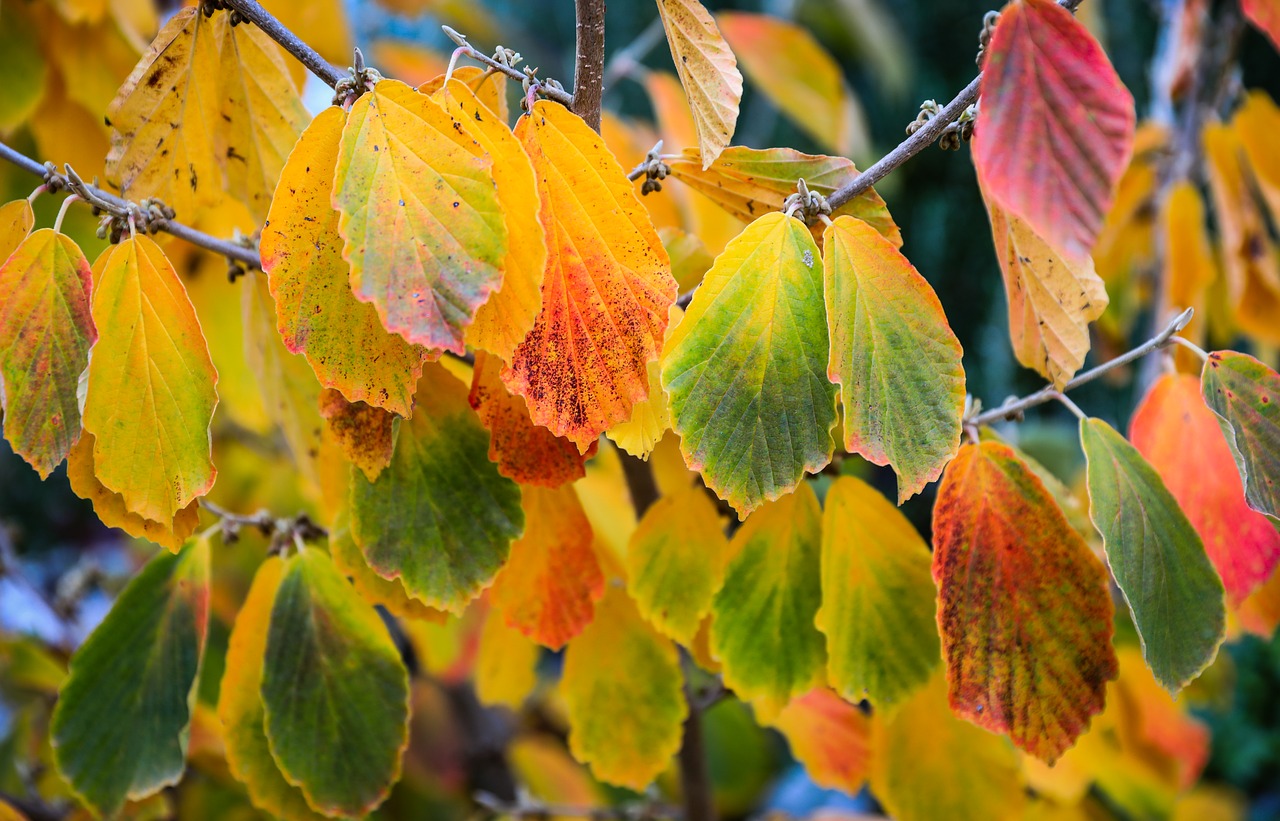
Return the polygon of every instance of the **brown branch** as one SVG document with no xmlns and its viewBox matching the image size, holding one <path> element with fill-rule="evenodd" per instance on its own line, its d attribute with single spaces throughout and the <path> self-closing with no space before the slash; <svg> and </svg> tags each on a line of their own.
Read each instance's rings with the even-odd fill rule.
<svg viewBox="0 0 1280 821">
<path fill-rule="evenodd" d="M 576 0 L 576 54 L 573 99 L 571 109 L 596 131 L 600 131 L 603 90 L 605 20 L 605 0 Z"/>
<path fill-rule="evenodd" d="M 683 737 L 678 756 L 680 769 L 685 821 L 714 821 L 716 815 L 708 767 L 703 724 L 703 716 L 706 700 L 693 691 L 692 679 L 696 672 L 696 666 L 689 653 L 682 648 L 680 652 L 685 679 L 685 694 L 689 709 L 688 715 L 683 725 Z"/>
</svg>

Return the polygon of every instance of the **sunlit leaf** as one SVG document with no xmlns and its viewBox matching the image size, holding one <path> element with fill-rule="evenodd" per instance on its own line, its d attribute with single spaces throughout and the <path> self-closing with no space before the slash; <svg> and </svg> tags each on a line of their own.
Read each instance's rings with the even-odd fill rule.
<svg viewBox="0 0 1280 821">
<path fill-rule="evenodd" d="M 83 428 L 95 436 L 93 458 L 95 475 L 103 485 L 122 496 L 127 510 L 152 521 L 166 522 L 212 487 L 216 474 L 210 455 L 210 425 L 217 400 L 215 373 L 199 323 L 181 280 L 159 247 L 148 237 L 140 235 L 106 249 L 93 265 L 92 319 L 99 332 L 87 373 L 87 392 L 83 408 Z"/>
<path fill-rule="evenodd" d="M 803 764 L 811 779 L 821 787 L 840 790 L 851 796 L 857 794 L 865 781 L 873 754 L 871 744 L 872 723 L 870 717 L 857 707 L 843 700 L 826 688 L 819 687 L 791 701 L 771 723 L 787 740 L 793 756 Z"/>
<path fill-rule="evenodd" d="M 805 482 L 795 492 L 761 508 L 734 534 L 724 583 L 714 599 L 711 644 L 712 654 L 722 662 L 724 682 L 741 698 L 751 702 L 761 716 L 772 717 L 793 698 L 824 682 L 826 666 L 825 639 L 813 624 L 822 600 L 820 564 L 822 512 L 812 488 Z"/>
<path fill-rule="evenodd" d="M 658 0 L 658 8 L 674 62 L 689 101 L 698 133 L 704 168 L 731 142 L 738 115 L 742 92 L 742 76 L 737 67 L 735 56 L 720 33 L 713 18 L 698 0 Z"/>
<path fill-rule="evenodd" d="M 1201 398 L 1199 380 L 1189 374 L 1166 374 L 1156 381 L 1133 414 L 1129 439 L 1156 470 L 1201 537 L 1207 553 L 1233 602 L 1240 602 L 1268 578 L 1280 564 L 1280 532 L 1270 520 L 1247 506 L 1242 482 L 1230 449 L 1220 430 L 1217 418 Z"/>
<path fill-rule="evenodd" d="M 641 791 L 666 768 L 681 745 L 682 725 L 687 712 L 677 648 L 646 623 L 622 589 L 611 587 L 597 606 L 596 619 L 568 645 L 564 660 L 561 689 L 567 711 L 570 749 L 576 759 L 589 765 L 597 780 Z"/>
<path fill-rule="evenodd" d="M 1081 420 L 1080 435 L 1087 461 L 1091 517 L 1104 539 L 1108 562 L 1133 616 L 1147 662 L 1162 685 L 1175 694 L 1212 662 L 1226 633 L 1222 582 L 1205 552 L 1203 542 L 1156 471 L 1131 444 L 1101 419 Z"/>
<path fill-rule="evenodd" d="M 393 454 L 395 416 L 389 412 L 363 402 L 349 403 L 340 392 L 327 387 L 319 394 L 319 413 L 328 423 L 329 429 L 349 460 L 358 467 L 371 482 L 375 481 L 380 472 L 389 464 Z"/>
<path fill-rule="evenodd" d="M 944 474 L 933 513 L 933 575 L 939 589 L 939 623 L 952 707 L 956 714 L 995 732 L 1006 733 L 1020 748 L 1051 763 L 1087 728 L 1091 717 L 1102 710 L 1107 680 L 1115 678 L 1117 667 L 1111 643 L 1113 607 L 1108 591 L 1106 569 L 1068 522 L 1040 480 L 1003 443 L 987 442 L 964 446 Z"/>
<path fill-rule="evenodd" d="M 870 225 L 850 217 L 838 217 L 826 231 L 824 246 L 824 288 L 830 337 L 829 378 L 841 386 L 845 449 L 880 465 L 892 465 L 899 477 L 899 504 L 938 478 L 959 447 L 961 420 L 965 402 L 965 384 L 960 345 L 948 324 L 936 294 L 911 263 Z"/>
<path fill-rule="evenodd" d="M 506 706 L 513 710 L 518 710 L 537 684 L 536 666 L 540 647 L 519 631 L 507 624 L 501 613 L 491 609 L 486 619 L 479 641 L 474 672 L 476 696 L 485 704 Z"/>
<path fill-rule="evenodd" d="M 4 434 L 15 452 L 22 456 L 44 479 L 61 463 L 80 434 L 80 413 L 76 392 L 80 374 L 88 365 L 88 352 L 98 335 L 90 313 L 90 265 L 77 245 L 68 237 L 51 229 L 40 229 L 26 238 L 10 256 L 0 247 L 7 260 L 0 264 L 0 373 L 3 377 Z M 0 224 L 7 216 L 0 212 Z"/>
<path fill-rule="evenodd" d="M 822 604 L 816 615 L 816 626 L 826 635 L 829 681 L 833 689 L 849 701 L 867 700 L 876 708 L 893 707 L 928 679 L 941 660 L 936 619 L 936 591 L 930 573 L 929 549 L 909 521 L 880 493 L 857 478 L 841 477 L 831 486 L 826 495 L 822 529 Z"/>
<path fill-rule="evenodd" d="M 982 123 L 974 135 L 973 157 L 985 197 L 1067 259 L 1085 259 L 1093 247 L 1118 182 L 1132 152 L 1135 127 L 1134 102 L 1092 34 L 1055 0 L 1019 0 L 1006 4 L 986 52 L 979 101 Z"/>
<path fill-rule="evenodd" d="M 487 457 L 489 437 L 467 402 L 465 389 L 439 365 L 430 365 L 424 372 L 413 417 L 401 424 L 391 464 L 371 483 L 358 471 L 352 478 L 352 534 L 372 569 L 388 580 L 400 579 L 411 596 L 432 607 L 459 612 L 488 585 L 507 558 L 511 544 L 525 529 L 518 484 L 502 476 Z"/>
<path fill-rule="evenodd" d="M 507 94 L 506 75 L 476 66 L 463 65 L 455 67 L 450 79 L 459 81 L 468 87 L 475 96 L 504 124 L 510 121 Z M 418 86 L 417 90 L 422 94 L 434 95 L 444 87 L 445 76 L 443 72 L 447 64 L 446 60 L 446 65 L 432 78 Z"/>
<path fill-rule="evenodd" d="M 517 124 L 516 133 L 533 163 L 542 204 L 541 218 L 549 254 L 542 296 L 542 308 L 532 331 L 517 350 L 503 381 L 515 392 L 525 397 L 533 421 L 575 442 L 582 453 L 607 428 L 630 417 L 632 406 L 648 395 L 647 363 L 657 357 L 667 323 L 667 309 L 677 296 L 666 252 L 622 169 L 601 140 L 581 119 L 557 103 L 542 100 Z"/>
<path fill-rule="evenodd" d="M 188 542 L 180 553 L 158 553 L 128 584 L 103 621 L 72 658 L 69 675 L 61 689 L 50 730 L 58 770 L 81 800 L 105 816 L 115 815 L 126 801 L 144 798 L 179 782 L 185 770 L 188 733 L 207 627 L 209 590 L 209 541 L 200 539 Z"/>
<path fill-rule="evenodd" d="M 1253 357 L 1232 351 L 1212 352 L 1204 366 L 1201 382 L 1204 401 L 1219 418 L 1219 424 L 1231 450 L 1244 485 L 1246 500 L 1251 508 L 1270 517 L 1273 522 L 1280 523 L 1280 375 Z"/>
<path fill-rule="evenodd" d="M 309 806 L 325 814 L 363 815 L 382 802 L 399 776 L 402 754 L 408 741 L 409 694 L 407 673 L 383 622 L 371 605 L 363 601 L 322 551 L 308 547 L 285 561 L 272 605 L 261 678 L 264 725 L 270 753 L 288 782 L 300 788 Z"/>
<path fill-rule="evenodd" d="M 0 263 L 4 262 L 18 247 L 21 242 L 28 236 L 34 224 L 34 215 L 30 204 L 25 198 L 6 203 L 0 207 Z"/>
</svg>

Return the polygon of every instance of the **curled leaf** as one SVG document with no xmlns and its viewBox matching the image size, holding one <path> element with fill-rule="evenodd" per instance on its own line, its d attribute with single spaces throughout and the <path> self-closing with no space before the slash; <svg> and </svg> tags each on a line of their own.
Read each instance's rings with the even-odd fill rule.
<svg viewBox="0 0 1280 821">
<path fill-rule="evenodd" d="M 742 76 L 738 69 L 735 57 L 716 25 L 715 20 L 698 0 L 658 0 L 658 8 L 674 63 L 689 101 L 698 135 L 704 170 L 732 140 L 742 94 Z"/>
</svg>

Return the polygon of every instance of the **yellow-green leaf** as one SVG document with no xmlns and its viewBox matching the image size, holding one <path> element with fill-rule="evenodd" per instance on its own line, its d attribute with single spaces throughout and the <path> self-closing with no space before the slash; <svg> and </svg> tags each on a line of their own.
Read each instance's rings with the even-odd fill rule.
<svg viewBox="0 0 1280 821">
<path fill-rule="evenodd" d="M 674 63 L 689 101 L 702 155 L 703 168 L 709 166 L 732 139 L 738 115 L 743 87 L 735 56 L 718 29 L 714 19 L 698 0 L 658 0 L 658 8 Z"/>
<path fill-rule="evenodd" d="M 34 214 L 30 204 L 25 198 L 6 203 L 0 207 L 0 263 L 4 262 L 30 232 L 34 224 Z"/>
</svg>

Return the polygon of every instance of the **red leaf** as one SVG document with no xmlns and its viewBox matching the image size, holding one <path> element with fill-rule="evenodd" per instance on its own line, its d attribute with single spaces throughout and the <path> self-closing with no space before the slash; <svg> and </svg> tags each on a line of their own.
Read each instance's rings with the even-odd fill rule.
<svg viewBox="0 0 1280 821">
<path fill-rule="evenodd" d="M 1241 8 L 1244 14 L 1252 24 L 1267 36 L 1275 47 L 1280 51 L 1280 0 L 1241 0 Z"/>
</svg>

